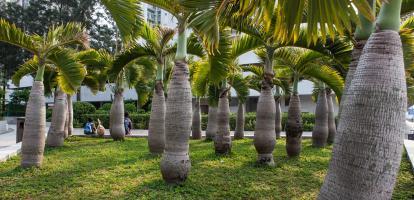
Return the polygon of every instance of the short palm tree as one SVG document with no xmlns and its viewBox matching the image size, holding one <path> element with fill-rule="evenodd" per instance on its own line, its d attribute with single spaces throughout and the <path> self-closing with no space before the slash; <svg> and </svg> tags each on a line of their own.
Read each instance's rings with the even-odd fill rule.
<svg viewBox="0 0 414 200">
<path fill-rule="evenodd" d="M 316 79 L 323 82 L 333 89 L 338 96 L 340 97 L 343 85 L 343 80 L 337 71 L 332 68 L 325 65 L 326 61 L 324 60 L 325 56 L 315 51 L 296 47 L 286 47 L 276 50 L 275 57 L 275 68 L 283 69 L 280 76 L 285 76 L 290 77 L 293 82 L 293 87 L 289 102 L 288 118 L 286 125 L 286 149 L 289 157 L 297 156 L 300 154 L 301 148 L 302 122 L 300 107 L 300 101 L 298 93 L 298 82 L 303 78 L 312 79 Z"/>
<path fill-rule="evenodd" d="M 35 80 L 31 90 L 31 94 L 26 109 L 26 117 L 22 147 L 22 156 L 21 167 L 41 166 L 43 155 L 46 120 L 45 115 L 45 105 L 43 80 L 45 68 L 48 63 L 53 63 L 58 69 L 58 82 L 64 92 L 73 93 L 81 83 L 85 75 L 85 71 L 79 71 L 80 65 L 65 46 L 76 43 L 87 46 L 87 36 L 84 29 L 80 24 L 72 23 L 56 27 L 52 27 L 44 37 L 36 35 L 30 35 L 26 34 L 20 29 L 0 18 L 0 41 L 9 43 L 20 47 L 33 53 L 34 54 L 31 60 L 27 61 L 31 66 L 37 69 Z"/>
</svg>

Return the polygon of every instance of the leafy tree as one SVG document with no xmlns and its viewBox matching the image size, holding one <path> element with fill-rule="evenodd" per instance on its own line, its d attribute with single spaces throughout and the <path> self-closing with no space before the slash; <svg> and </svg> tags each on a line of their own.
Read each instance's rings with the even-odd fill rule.
<svg viewBox="0 0 414 200">
<path fill-rule="evenodd" d="M 29 99 L 30 91 L 29 89 L 25 89 L 21 90 L 14 90 L 13 93 L 10 94 L 10 104 L 21 105 L 26 105 Z"/>
</svg>

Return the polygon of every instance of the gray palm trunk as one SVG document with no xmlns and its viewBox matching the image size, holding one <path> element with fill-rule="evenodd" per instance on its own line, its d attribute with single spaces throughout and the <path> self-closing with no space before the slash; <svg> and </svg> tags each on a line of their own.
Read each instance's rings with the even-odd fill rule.
<svg viewBox="0 0 414 200">
<path fill-rule="evenodd" d="M 218 104 L 217 118 L 218 128 L 217 132 L 214 138 L 214 142 L 215 150 L 216 154 L 229 154 L 231 151 L 231 139 L 230 132 L 229 119 L 230 113 L 228 95 L 228 91 L 225 87 L 221 93 Z"/>
<path fill-rule="evenodd" d="M 201 131 L 202 133 L 201 124 L 201 117 L 200 102 L 200 98 L 197 97 L 195 100 L 194 108 L 193 112 L 192 123 L 192 139 L 200 139 L 202 138 Z"/>
<path fill-rule="evenodd" d="M 403 134 L 407 131 L 405 123 L 406 95 L 406 86 L 402 47 L 401 41 L 398 32 L 390 30 L 386 31 L 380 31 L 372 34 L 363 50 L 358 66 L 348 92 L 352 96 L 344 102 L 341 118 L 341 122 L 338 126 L 338 133 L 334 142 L 333 153 L 328 172 L 319 195 L 319 199 L 391 199 L 401 159 L 403 138 Z"/>
<path fill-rule="evenodd" d="M 328 124 L 328 107 L 326 93 L 325 89 L 320 89 L 318 96 L 318 98 L 315 113 L 315 124 L 312 133 L 312 145 L 315 147 L 324 147 L 327 145 L 327 141 L 329 133 Z"/>
<path fill-rule="evenodd" d="M 69 117 L 68 118 L 69 122 L 68 120 L 69 127 L 68 125 L 68 136 L 71 136 L 73 133 L 73 106 L 72 97 L 71 95 L 67 95 L 68 112 Z"/>
<path fill-rule="evenodd" d="M 345 83 L 342 96 L 341 98 L 341 102 L 339 106 L 338 115 L 338 119 L 339 119 L 338 123 L 339 125 L 344 102 L 346 102 L 349 95 L 349 88 L 351 84 L 353 78 L 363 49 L 366 43 L 366 40 L 358 40 L 354 46 L 354 48 L 352 51 L 351 60 L 352 58 L 350 65 L 349 63 L 348 71 L 346 76 Z"/>
<path fill-rule="evenodd" d="M 168 183 L 178 184 L 183 182 L 187 179 L 191 166 L 189 155 L 189 145 L 188 141 L 190 136 L 192 115 L 192 98 L 191 89 L 189 81 L 189 70 L 186 61 L 182 60 L 176 60 L 169 86 L 168 93 L 168 97 L 166 103 L 165 132 L 165 149 L 161 161 L 161 171 L 163 179 Z"/>
<path fill-rule="evenodd" d="M 328 113 L 328 133 L 329 131 L 328 138 L 328 143 L 331 144 L 335 141 L 334 140 L 336 133 L 335 112 L 334 114 L 333 97 L 335 96 L 329 88 L 327 91 L 327 95 Z"/>
<path fill-rule="evenodd" d="M 280 138 L 280 134 L 282 130 L 282 113 L 280 105 L 280 96 L 279 96 L 275 97 L 275 129 L 276 140 Z"/>
<path fill-rule="evenodd" d="M 217 132 L 218 127 L 217 114 L 217 109 L 219 109 L 215 106 L 209 105 L 208 118 L 207 126 L 206 131 L 206 140 L 213 140 Z"/>
<path fill-rule="evenodd" d="M 54 105 L 52 113 L 52 118 L 51 125 L 49 129 L 46 141 L 46 145 L 50 147 L 58 147 L 63 146 L 65 137 L 64 135 L 65 129 L 65 124 L 67 116 L 67 112 L 66 95 L 63 91 L 58 88 L 55 92 Z"/>
<path fill-rule="evenodd" d="M 22 158 L 21 161 L 21 167 L 30 167 L 34 166 L 39 167 L 42 165 L 45 142 L 46 120 L 45 98 L 44 95 L 44 86 L 42 81 L 34 81 L 27 104 L 26 111 L 26 116 L 24 126 L 23 137 L 21 151 Z"/>
<path fill-rule="evenodd" d="M 118 140 L 124 140 L 125 135 L 124 118 L 124 107 L 123 92 L 121 91 L 116 91 L 114 95 L 114 99 L 111 107 L 110 114 L 110 134 L 113 139 L 113 140 L 117 141 Z"/>
<path fill-rule="evenodd" d="M 276 141 L 276 137 L 274 132 L 275 128 L 275 109 L 276 111 L 274 97 L 271 90 L 271 87 L 267 86 L 263 86 L 261 91 L 257 106 L 256 119 L 256 125 L 254 135 L 254 144 L 255 148 L 258 153 L 257 163 L 264 164 L 272 166 L 274 165 L 273 152 L 275 145 Z"/>
<path fill-rule="evenodd" d="M 162 81 L 157 80 L 153 94 L 151 111 L 149 123 L 148 136 L 148 144 L 150 153 L 157 154 L 161 154 L 164 152 L 165 142 L 165 115 L 166 109 L 164 92 L 163 88 Z"/>
<path fill-rule="evenodd" d="M 70 118 L 69 113 L 69 107 L 67 101 L 67 99 L 65 99 L 66 101 L 65 100 L 66 104 L 66 109 L 65 113 L 66 113 L 65 119 L 64 132 L 64 139 L 68 138 L 69 136 L 69 116 Z"/>
<path fill-rule="evenodd" d="M 290 157 L 294 157 L 299 156 L 299 155 L 301 151 L 301 147 L 303 128 L 301 113 L 301 108 L 300 100 L 298 94 L 292 94 L 290 98 L 288 112 L 288 116 L 286 126 L 286 147 L 287 155 Z"/>
<path fill-rule="evenodd" d="M 254 145 L 256 150 L 258 154 L 257 162 L 260 164 L 266 164 L 264 165 L 274 166 L 273 152 L 275 145 L 276 141 L 275 130 L 275 117 L 276 107 L 273 94 L 272 93 L 274 72 L 273 71 L 273 66 L 272 62 L 274 53 L 274 49 L 266 46 L 266 51 L 267 55 L 266 57 L 264 71 L 265 71 L 262 83 L 260 96 L 257 105 L 256 119 L 256 123 L 254 135 Z"/>
<path fill-rule="evenodd" d="M 245 103 L 239 102 L 238 105 L 237 116 L 236 121 L 236 125 L 234 134 L 234 138 L 237 139 L 243 139 L 244 137 L 244 133 L 245 115 Z"/>
</svg>

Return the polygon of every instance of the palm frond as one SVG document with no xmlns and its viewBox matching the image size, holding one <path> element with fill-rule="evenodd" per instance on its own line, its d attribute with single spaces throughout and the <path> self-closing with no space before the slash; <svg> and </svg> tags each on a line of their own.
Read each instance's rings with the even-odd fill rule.
<svg viewBox="0 0 414 200">
<path fill-rule="evenodd" d="M 36 56 L 31 59 L 27 61 L 18 67 L 18 69 L 16 70 L 11 78 L 13 84 L 17 86 L 19 86 L 20 80 L 25 76 L 32 74 L 36 72 L 39 66 L 39 63 L 37 58 Z"/>
<path fill-rule="evenodd" d="M 127 43 L 131 41 L 137 33 L 139 29 L 143 22 L 142 17 L 142 13 L 139 2 L 138 0 L 101 0 L 102 4 L 104 5 L 111 15 L 117 26 L 120 32 L 121 37 L 124 43 Z"/>
<path fill-rule="evenodd" d="M 82 24 L 74 22 L 70 22 L 66 24 L 58 26 L 52 26 L 48 31 L 46 37 L 47 45 L 48 45 L 50 49 L 57 48 L 58 48 L 62 46 L 73 44 L 78 44 L 85 48 L 85 49 L 89 48 L 89 37 L 87 33 L 85 28 Z"/>
<path fill-rule="evenodd" d="M 236 91 L 238 100 L 243 103 L 246 101 L 249 95 L 249 85 L 247 80 L 242 77 L 244 76 L 240 73 L 236 73 L 238 74 L 233 74 L 233 75 L 229 77 L 231 87 Z"/>
<path fill-rule="evenodd" d="M 249 35 L 242 35 L 242 36 L 232 41 L 231 57 L 234 59 L 235 59 L 243 54 L 255 49 L 259 47 L 264 45 L 262 41 L 256 38 Z"/>
<path fill-rule="evenodd" d="M 81 85 L 83 80 L 86 75 L 86 70 L 82 64 L 78 62 L 71 52 L 66 49 L 60 49 L 52 52 L 47 58 L 50 61 L 57 67 L 57 71 L 58 73 L 57 78 L 57 82 L 59 86 L 65 93 L 70 94 L 74 94 Z"/>
<path fill-rule="evenodd" d="M 131 62 L 139 58 L 144 57 L 150 56 L 154 56 L 156 55 L 153 49 L 143 46 L 137 45 L 125 51 L 116 57 L 114 61 L 113 60 L 113 64 L 108 71 L 108 75 L 114 77 L 118 76 L 121 71 Z"/>
<path fill-rule="evenodd" d="M 95 94 L 101 89 L 99 81 L 97 77 L 92 76 L 88 74 L 87 77 L 86 75 L 83 81 L 83 84 L 89 88 L 92 92 L 94 94 Z"/>
<path fill-rule="evenodd" d="M 39 54 L 38 50 L 34 41 L 34 40 L 33 36 L 28 35 L 24 33 L 21 29 L 16 27 L 15 25 L 8 22 L 4 19 L 0 19 L 0 41 L 8 43 L 22 48 L 31 52 L 35 54 Z"/>
<path fill-rule="evenodd" d="M 195 96 L 200 97 L 202 97 L 206 95 L 208 90 L 209 82 L 209 67 L 207 62 L 203 61 L 199 61 L 192 64 L 192 69 L 193 72 L 191 81 L 192 85 L 192 92 Z"/>
<path fill-rule="evenodd" d="M 303 76 L 306 76 L 314 78 L 326 84 L 334 91 L 338 98 L 342 97 L 342 92 L 344 85 L 344 81 L 343 79 L 338 72 L 327 66 L 326 65 L 322 66 L 313 63 L 308 65 L 306 68 L 302 73 Z"/>
</svg>

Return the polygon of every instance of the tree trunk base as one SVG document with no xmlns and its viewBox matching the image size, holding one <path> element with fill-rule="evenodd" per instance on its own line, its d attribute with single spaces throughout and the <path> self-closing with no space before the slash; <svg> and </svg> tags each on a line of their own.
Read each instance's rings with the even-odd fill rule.
<svg viewBox="0 0 414 200">
<path fill-rule="evenodd" d="M 191 162 L 189 158 L 189 156 L 187 152 L 175 153 L 177 152 L 164 152 L 164 153 L 161 160 L 161 170 L 162 176 L 165 182 L 172 184 L 182 184 L 187 179 L 189 172 L 191 168 Z"/>
<path fill-rule="evenodd" d="M 302 138 L 300 137 L 286 137 L 286 149 L 288 157 L 296 157 L 300 155 L 301 149 Z"/>
<path fill-rule="evenodd" d="M 231 153 L 231 136 L 217 135 L 216 136 L 214 139 L 215 153 L 218 154 L 227 154 Z"/>
<path fill-rule="evenodd" d="M 264 165 L 274 167 L 275 165 L 274 159 L 273 158 L 273 154 L 258 154 L 258 156 L 257 163 L 261 165 Z"/>
</svg>

